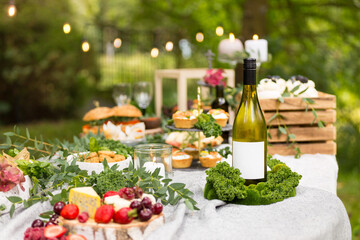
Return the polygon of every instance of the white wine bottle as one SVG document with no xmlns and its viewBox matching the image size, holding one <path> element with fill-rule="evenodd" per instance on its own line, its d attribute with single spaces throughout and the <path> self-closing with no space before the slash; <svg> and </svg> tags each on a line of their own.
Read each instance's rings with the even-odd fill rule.
<svg viewBox="0 0 360 240">
<path fill-rule="evenodd" d="M 240 105 L 236 115 L 233 126 L 232 138 L 233 160 L 233 167 L 237 168 L 241 171 L 241 176 L 246 180 L 245 185 L 254 184 L 262 181 L 266 181 L 266 177 L 267 167 L 266 163 L 267 157 L 267 129 L 265 119 L 259 104 L 256 87 L 256 60 L 252 58 L 244 59 L 244 75 L 243 90 Z"/>
</svg>

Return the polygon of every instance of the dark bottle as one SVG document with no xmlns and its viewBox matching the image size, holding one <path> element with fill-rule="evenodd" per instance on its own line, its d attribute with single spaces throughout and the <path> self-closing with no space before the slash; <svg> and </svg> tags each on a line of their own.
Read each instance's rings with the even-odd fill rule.
<svg viewBox="0 0 360 240">
<path fill-rule="evenodd" d="M 221 109 L 227 112 L 229 112 L 229 106 L 224 96 L 224 86 L 221 84 L 216 86 L 216 98 L 212 103 L 211 105 L 212 109 Z M 228 143 L 229 141 L 229 132 L 223 132 L 222 135 L 221 135 L 224 140 L 224 143 Z"/>
<path fill-rule="evenodd" d="M 212 109 L 222 109 L 227 112 L 229 112 L 229 106 L 224 96 L 224 86 L 221 84 L 216 86 L 216 97 L 214 101 L 211 104 Z"/>
</svg>

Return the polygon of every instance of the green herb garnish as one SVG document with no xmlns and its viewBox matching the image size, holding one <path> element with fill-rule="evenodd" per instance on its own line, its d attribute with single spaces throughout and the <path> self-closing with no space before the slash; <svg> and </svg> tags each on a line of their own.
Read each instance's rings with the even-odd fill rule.
<svg viewBox="0 0 360 240">
<path fill-rule="evenodd" d="M 197 118 L 198 120 L 196 124 L 195 125 L 196 128 L 201 129 L 206 137 L 210 137 L 212 136 L 217 137 L 221 135 L 222 134 L 222 130 L 220 126 L 220 125 L 217 124 L 215 119 L 209 114 L 207 114 L 201 113 Z"/>
<path fill-rule="evenodd" d="M 219 199 L 228 202 L 249 205 L 264 205 L 274 203 L 296 195 L 296 189 L 302 176 L 293 171 L 282 162 L 269 156 L 268 159 L 268 165 L 271 169 L 267 175 L 267 181 L 256 184 L 250 184 L 249 186 L 245 186 L 245 180 L 241 178 L 239 170 L 230 166 L 227 162 L 217 163 L 216 167 L 206 170 L 207 178 L 207 182 L 205 186 L 204 195 L 205 199 Z"/>
</svg>

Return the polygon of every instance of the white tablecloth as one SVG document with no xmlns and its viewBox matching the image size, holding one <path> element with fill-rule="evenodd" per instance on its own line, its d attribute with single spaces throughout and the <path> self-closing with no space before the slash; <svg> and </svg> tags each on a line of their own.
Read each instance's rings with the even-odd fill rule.
<svg viewBox="0 0 360 240">
<path fill-rule="evenodd" d="M 247 206 L 227 204 L 219 200 L 207 200 L 203 198 L 203 192 L 206 179 L 206 175 L 202 169 L 190 170 L 174 170 L 174 182 L 184 182 L 190 190 L 195 193 L 194 199 L 199 203 L 200 211 L 190 212 L 182 202 L 176 206 L 165 206 L 164 211 L 166 221 L 165 225 L 150 235 L 147 239 L 307 239 L 351 239 L 351 226 L 344 205 L 336 195 L 336 184 L 338 167 L 334 156 L 316 154 L 318 155 L 303 155 L 299 160 L 292 157 L 275 156 L 284 162 L 295 171 L 303 175 L 296 197 L 290 198 L 278 203 L 265 206 Z M 0 239 L 22 239 L 25 230 L 40 213 L 52 209 L 48 203 L 39 203 L 19 213 L 10 221 L 0 225 Z"/>
</svg>

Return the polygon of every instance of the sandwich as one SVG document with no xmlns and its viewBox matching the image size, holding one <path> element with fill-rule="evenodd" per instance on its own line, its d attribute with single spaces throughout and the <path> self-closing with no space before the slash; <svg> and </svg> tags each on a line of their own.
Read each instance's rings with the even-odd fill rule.
<svg viewBox="0 0 360 240">
<path fill-rule="evenodd" d="M 142 113 L 138 108 L 130 104 L 128 105 L 117 106 L 112 108 L 106 107 L 97 107 L 87 112 L 83 117 L 83 121 L 87 122 L 82 128 L 83 132 L 86 134 L 90 132 L 96 134 L 104 132 L 102 126 L 110 121 L 115 125 L 132 125 L 140 122 L 137 118 L 142 117 Z"/>
</svg>

